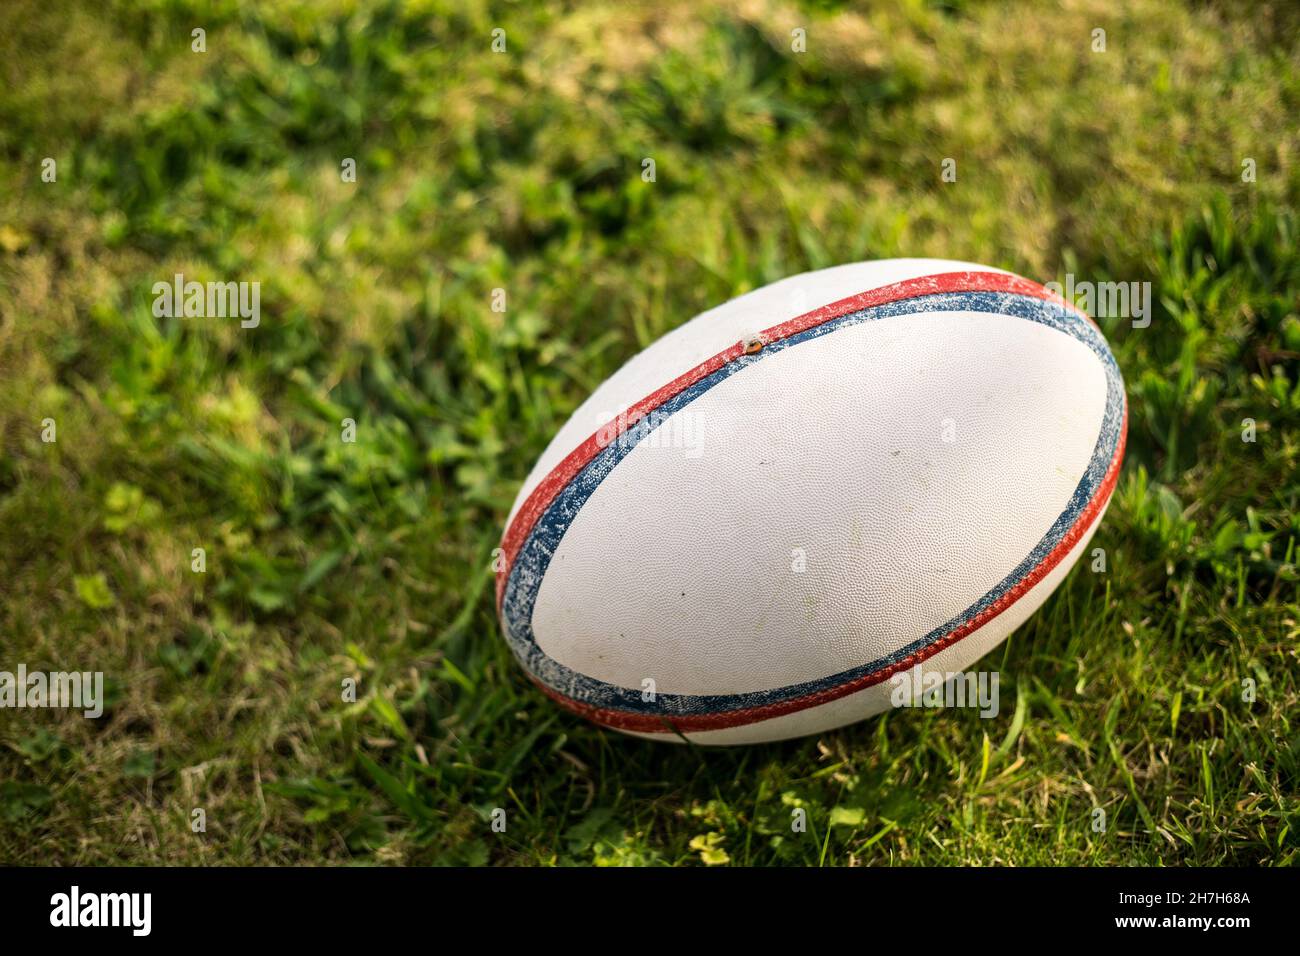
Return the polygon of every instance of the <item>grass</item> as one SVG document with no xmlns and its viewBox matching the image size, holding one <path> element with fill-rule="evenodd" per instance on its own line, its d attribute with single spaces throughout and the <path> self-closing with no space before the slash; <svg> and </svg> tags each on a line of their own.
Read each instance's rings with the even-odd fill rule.
<svg viewBox="0 0 1300 956">
<path fill-rule="evenodd" d="M 840 3 L 567 5 L 418 2 L 42 2 L 0 4 L 0 668 L 104 670 L 110 706 L 97 722 L 61 711 L 0 711 L 0 862 L 78 864 L 1296 864 L 1300 847 L 1300 665 L 1297 660 L 1300 464 L 1299 25 L 1289 5 L 1178 4 L 887 2 L 860 13 Z M 667 747 L 602 732 L 558 711 L 525 681 L 499 635 L 492 608 L 491 554 L 519 482 L 570 411 L 630 354 L 701 309 L 787 274 L 850 260 L 925 254 L 987 262 L 1038 279 L 1151 281 L 1155 310 L 1149 329 L 1102 321 L 1127 380 L 1131 411 L 1128 461 L 1097 542 L 1108 554 L 1105 574 L 1081 564 L 1044 608 L 988 659 L 1002 673 L 1003 710 L 992 722 L 968 712 L 898 712 L 804 741 L 725 751 Z M 151 286 L 180 272 L 190 279 L 261 281 L 262 324 L 154 317 Z M 790 51 L 792 29 L 807 30 L 807 53 Z M 942 159 L 957 159 L 957 183 L 940 180 Z M 190 51 L 194 28 L 206 29 L 206 53 Z M 41 181 L 43 158 L 57 160 L 57 181 Z"/>
</svg>

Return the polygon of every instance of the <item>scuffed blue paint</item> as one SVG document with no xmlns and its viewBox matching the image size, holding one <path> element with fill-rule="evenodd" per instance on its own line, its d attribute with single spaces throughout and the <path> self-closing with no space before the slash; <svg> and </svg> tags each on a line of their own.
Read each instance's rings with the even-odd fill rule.
<svg viewBox="0 0 1300 956">
<path fill-rule="evenodd" d="M 1001 582 L 958 616 L 897 651 L 858 667 L 815 680 L 757 692 L 728 695 L 657 694 L 654 702 L 642 702 L 640 690 L 610 684 L 573 670 L 548 657 L 537 645 L 531 626 L 532 613 L 544 574 L 567 528 L 604 479 L 652 429 L 636 429 L 632 440 L 614 442 L 600 452 L 562 491 L 543 514 L 518 553 L 505 589 L 502 608 L 504 634 L 521 664 L 542 683 L 569 698 L 592 706 L 667 717 L 706 714 L 755 708 L 827 690 L 884 669 L 935 643 L 983 612 L 1026 577 L 1067 534 L 1100 486 L 1119 443 L 1123 412 L 1123 383 L 1116 361 L 1098 331 L 1076 313 L 1057 304 L 1021 294 L 1000 292 L 966 292 L 927 295 L 877 306 L 842 316 L 790 337 L 768 344 L 758 353 L 737 358 L 659 406 L 665 416 L 675 413 L 726 379 L 780 351 L 857 324 L 902 315 L 927 312 L 974 311 L 1018 317 L 1054 328 L 1084 343 L 1101 360 L 1107 377 L 1107 398 L 1100 435 L 1088 465 L 1067 506 L 1033 550 Z"/>
</svg>

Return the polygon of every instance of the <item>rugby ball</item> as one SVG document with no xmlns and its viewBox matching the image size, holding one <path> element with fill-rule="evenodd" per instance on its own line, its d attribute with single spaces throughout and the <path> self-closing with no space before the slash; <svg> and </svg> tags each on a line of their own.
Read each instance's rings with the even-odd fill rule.
<svg viewBox="0 0 1300 956">
<path fill-rule="evenodd" d="M 1038 609 L 1085 550 L 1115 486 L 1124 448 L 1128 410 L 1120 371 L 1100 331 L 1084 313 L 1034 282 L 1000 270 L 945 260 L 897 259 L 840 266 L 795 276 L 740 296 L 688 321 L 631 359 L 579 407 L 542 454 L 511 508 L 498 562 L 497 599 L 503 635 L 531 679 L 559 704 L 605 727 L 653 739 L 706 744 L 750 744 L 822 732 L 879 713 L 890 706 L 890 678 L 903 672 L 948 674 L 968 668 Z"/>
</svg>

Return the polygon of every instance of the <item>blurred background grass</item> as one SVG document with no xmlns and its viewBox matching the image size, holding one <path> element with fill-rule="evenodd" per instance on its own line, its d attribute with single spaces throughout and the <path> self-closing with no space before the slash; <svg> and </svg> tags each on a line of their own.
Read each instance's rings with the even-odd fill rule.
<svg viewBox="0 0 1300 956">
<path fill-rule="evenodd" d="M 723 3 L 236 2 L 20 0 L 0 7 L 0 668 L 104 670 L 111 690 L 105 718 L 0 710 L 0 862 L 125 863 L 1294 863 L 1300 842 L 1296 547 L 1300 332 L 1295 204 L 1300 187 L 1300 17 L 1294 4 L 1041 2 Z M 1111 556 L 1107 575 L 1080 570 L 989 662 L 1002 670 L 1004 711 L 992 722 L 965 711 L 896 713 L 811 740 L 726 752 L 674 748 L 607 735 L 557 711 L 520 676 L 493 621 L 490 558 L 514 492 L 544 444 L 588 391 L 638 349 L 703 308 L 796 271 L 899 254 L 974 259 L 1039 279 L 1152 281 L 1156 308 L 1150 329 L 1103 321 L 1131 390 L 1130 450 L 1122 482 L 1097 541 Z M 180 272 L 188 279 L 261 282 L 262 323 L 153 317 L 151 286 Z M 809 811 L 810 833 L 789 832 L 794 807 Z M 359 680 L 357 704 L 339 701 L 344 678 Z M 940 182 L 943 158 L 957 159 L 958 182 Z M 193 548 L 207 549 L 207 573 L 189 570 Z M 57 421 L 57 444 L 39 440 L 44 418 Z M 358 422 L 355 445 L 338 440 L 347 417 Z M 494 807 L 508 811 L 504 835 L 487 822 Z M 41 182 L 43 158 L 57 160 L 57 182 Z M 507 289 L 507 312 L 489 308 L 496 287 Z M 1244 418 L 1257 421 L 1257 442 L 1240 440 Z M 191 52 L 193 29 L 206 30 L 206 53 Z"/>
</svg>

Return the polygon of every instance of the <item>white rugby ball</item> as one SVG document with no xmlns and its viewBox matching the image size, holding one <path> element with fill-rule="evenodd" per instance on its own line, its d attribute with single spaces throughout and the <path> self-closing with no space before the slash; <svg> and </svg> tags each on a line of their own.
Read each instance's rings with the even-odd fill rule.
<svg viewBox="0 0 1300 956">
<path fill-rule="evenodd" d="M 1121 374 L 1101 333 L 1086 315 L 1039 285 L 1001 270 L 945 260 L 897 259 L 846 265 L 795 276 L 738 297 L 689 321 L 632 358 L 579 408 L 542 454 L 519 494 L 507 522 L 496 592 L 503 633 L 531 679 L 557 702 L 601 725 L 654 739 L 715 744 L 754 743 L 817 733 L 879 713 L 890 706 L 890 677 L 901 672 L 955 672 L 971 666 L 1039 607 L 1084 551 L 1115 486 L 1124 448 L 1127 410 Z"/>
</svg>

